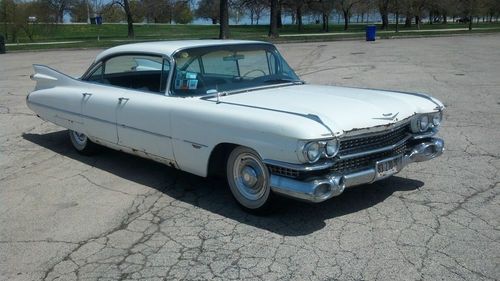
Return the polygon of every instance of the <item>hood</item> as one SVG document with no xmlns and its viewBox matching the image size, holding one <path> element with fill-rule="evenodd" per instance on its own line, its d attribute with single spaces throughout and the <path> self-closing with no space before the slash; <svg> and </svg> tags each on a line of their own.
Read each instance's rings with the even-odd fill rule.
<svg viewBox="0 0 500 281">
<path fill-rule="evenodd" d="M 391 125 L 409 118 L 418 113 L 433 112 L 443 105 L 439 101 L 424 95 L 385 91 L 331 86 L 307 85 L 294 85 L 253 91 L 221 97 L 222 103 L 243 105 L 264 110 L 273 110 L 305 115 L 316 115 L 336 135 L 342 134 L 361 129 Z"/>
</svg>

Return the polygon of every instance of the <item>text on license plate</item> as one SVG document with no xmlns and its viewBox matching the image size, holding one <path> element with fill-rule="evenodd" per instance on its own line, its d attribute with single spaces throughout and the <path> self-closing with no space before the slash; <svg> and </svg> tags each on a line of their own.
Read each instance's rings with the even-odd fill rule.
<svg viewBox="0 0 500 281">
<path fill-rule="evenodd" d="M 382 178 L 387 177 L 394 174 L 398 172 L 401 165 L 402 157 L 400 156 L 399 156 L 379 161 L 376 162 L 376 177 L 378 178 Z"/>
</svg>

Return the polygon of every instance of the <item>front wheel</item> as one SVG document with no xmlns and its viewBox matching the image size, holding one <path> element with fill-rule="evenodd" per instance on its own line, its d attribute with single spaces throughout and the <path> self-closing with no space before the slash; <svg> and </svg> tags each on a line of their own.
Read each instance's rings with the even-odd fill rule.
<svg viewBox="0 0 500 281">
<path fill-rule="evenodd" d="M 270 187 L 270 177 L 268 169 L 262 161 L 260 157 L 254 150 L 241 146 L 234 149 L 229 155 L 227 163 L 227 178 L 229 186 L 233 195 L 236 200 L 245 210 L 256 213 L 264 213 L 269 211 L 273 194 Z"/>
<path fill-rule="evenodd" d="M 95 153 L 98 149 L 98 145 L 94 143 L 84 134 L 76 131 L 70 130 L 69 131 L 69 135 L 71 142 L 73 146 L 77 151 L 78 152 L 84 155 L 90 155 L 95 154 Z"/>
</svg>

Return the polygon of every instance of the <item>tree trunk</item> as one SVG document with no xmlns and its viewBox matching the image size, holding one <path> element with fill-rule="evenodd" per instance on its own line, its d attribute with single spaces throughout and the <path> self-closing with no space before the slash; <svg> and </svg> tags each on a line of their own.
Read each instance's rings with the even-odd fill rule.
<svg viewBox="0 0 500 281">
<path fill-rule="evenodd" d="M 270 19 L 269 31 L 268 36 L 272 38 L 276 38 L 279 37 L 278 28 L 278 0 L 271 0 L 271 4 Z"/>
<path fill-rule="evenodd" d="M 405 20 L 405 27 L 407 27 L 407 28 L 411 27 L 412 21 L 412 16 L 408 14 L 407 13 Z"/>
<path fill-rule="evenodd" d="M 383 30 L 387 30 L 389 26 L 389 20 L 388 16 L 389 12 L 389 2 L 388 0 L 384 0 L 384 1 L 379 2 L 379 10 L 382 20 L 382 28 Z"/>
<path fill-rule="evenodd" d="M 388 19 L 388 15 L 386 12 L 380 16 L 382 16 L 382 28 L 383 30 L 387 30 L 389 25 Z"/>
<path fill-rule="evenodd" d="M 228 5 L 228 0 L 220 0 L 220 18 L 219 23 L 220 21 L 219 39 L 228 39 L 229 37 L 229 26 Z"/>
<path fill-rule="evenodd" d="M 447 15 L 446 10 L 443 14 L 443 24 L 447 24 L 448 23 L 447 19 Z"/>
<path fill-rule="evenodd" d="M 430 11 L 429 14 L 429 24 L 431 24 L 432 26 L 434 19 L 433 21 L 434 15 L 432 11 Z"/>
<path fill-rule="evenodd" d="M 415 16 L 415 22 L 418 30 L 420 30 L 420 22 L 421 24 L 420 20 L 420 16 Z"/>
<path fill-rule="evenodd" d="M 303 30 L 302 13 L 302 8 L 301 6 L 296 9 L 296 19 L 298 27 L 298 30 L 301 31 Z"/>
<path fill-rule="evenodd" d="M 218 23 L 218 19 L 216 18 L 211 18 L 212 24 L 215 25 Z"/>
<path fill-rule="evenodd" d="M 396 25 L 395 29 L 396 27 L 396 32 L 399 32 L 399 10 L 397 6 L 396 8 Z"/>
<path fill-rule="evenodd" d="M 252 9 L 250 12 L 251 25 L 255 24 L 254 23 L 254 13 Z"/>
<path fill-rule="evenodd" d="M 324 32 L 328 32 L 329 31 L 329 27 L 328 22 L 329 21 L 328 16 L 326 13 L 323 13 L 322 16 L 322 29 Z"/>
<path fill-rule="evenodd" d="M 128 31 L 128 38 L 134 38 L 133 21 L 132 15 L 129 4 L 129 0 L 123 0 L 124 8 L 126 15 L 127 19 Z"/>
<path fill-rule="evenodd" d="M 468 30 L 471 31 L 472 30 L 473 18 L 472 16 L 469 16 Z"/>
<path fill-rule="evenodd" d="M 282 20 L 282 11 L 281 4 L 278 4 L 277 20 L 277 24 L 278 28 L 282 28 L 283 25 Z"/>
<path fill-rule="evenodd" d="M 345 31 L 348 30 L 349 20 L 349 11 L 345 11 L 344 9 L 343 13 L 344 19 L 344 29 Z"/>
</svg>

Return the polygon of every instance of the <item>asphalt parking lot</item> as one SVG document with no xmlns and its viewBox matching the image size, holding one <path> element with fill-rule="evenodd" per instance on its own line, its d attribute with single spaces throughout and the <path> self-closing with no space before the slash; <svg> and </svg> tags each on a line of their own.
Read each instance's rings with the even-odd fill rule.
<svg viewBox="0 0 500 281">
<path fill-rule="evenodd" d="M 307 82 L 325 84 L 424 92 L 429 93 L 443 101 L 447 107 L 441 135 L 448 145 L 445 155 L 432 161 L 411 165 L 396 176 L 374 184 L 353 188 L 336 198 L 320 204 L 308 204 L 285 199 L 279 200 L 276 214 L 260 218 L 242 212 L 233 201 L 225 184 L 219 180 L 201 178 L 146 160 L 107 149 L 95 157 L 81 156 L 72 150 L 65 130 L 36 118 L 25 104 L 25 96 L 35 85 L 29 78 L 32 63 L 46 64 L 72 75 L 82 74 L 99 50 L 29 52 L 0 55 L 0 280 L 233 280 L 500 280 L 500 274 L 500 46 L 500 35 L 387 40 L 370 43 L 360 41 L 289 44 L 278 46 L 288 61 Z"/>
</svg>

